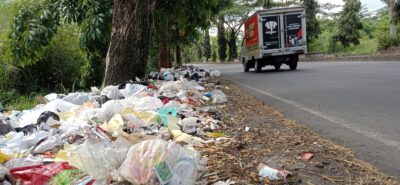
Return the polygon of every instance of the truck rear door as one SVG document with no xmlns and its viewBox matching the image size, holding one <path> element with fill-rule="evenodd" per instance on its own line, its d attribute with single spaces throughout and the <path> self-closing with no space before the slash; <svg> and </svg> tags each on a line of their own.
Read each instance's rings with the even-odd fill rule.
<svg viewBox="0 0 400 185">
<path fill-rule="evenodd" d="M 272 16 L 267 16 L 262 18 L 263 36 L 263 48 L 268 50 L 271 49 L 278 49 L 282 47 L 281 44 L 281 34 L 282 36 L 281 29 L 281 16 L 279 15 L 274 15 Z"/>
<path fill-rule="evenodd" d="M 303 36 L 302 17 L 302 13 L 298 12 L 299 13 L 292 13 L 283 15 L 284 23 L 285 29 L 284 27 L 285 32 L 284 36 L 285 42 L 284 42 L 286 48 L 290 48 L 302 46 L 306 43 L 303 42 Z"/>
</svg>

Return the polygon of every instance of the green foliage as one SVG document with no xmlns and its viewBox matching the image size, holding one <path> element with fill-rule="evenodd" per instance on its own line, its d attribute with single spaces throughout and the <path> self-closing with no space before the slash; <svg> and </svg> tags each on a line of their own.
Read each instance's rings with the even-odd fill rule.
<svg viewBox="0 0 400 185">
<path fill-rule="evenodd" d="M 57 31 L 59 26 L 76 23 L 80 26 L 83 33 L 79 35 L 80 39 L 77 42 L 86 53 L 86 57 L 90 63 L 87 63 L 82 74 L 82 80 L 80 84 L 83 86 L 96 85 L 100 85 L 102 80 L 105 66 L 105 60 L 110 40 L 112 12 L 112 0 L 42 0 L 40 1 L 28 1 L 21 9 L 15 17 L 11 34 L 13 59 L 14 65 L 21 66 L 34 65 L 38 62 L 46 61 L 45 50 L 49 45 Z"/>
<path fill-rule="evenodd" d="M 338 39 L 344 47 L 349 47 L 351 44 L 358 45 L 360 44 L 360 35 L 359 30 L 362 29 L 361 17 L 360 16 L 361 6 L 361 2 L 358 0 L 346 0 L 344 5 L 343 10 L 340 15 L 339 22 L 338 27 L 339 25 L 338 32 Z"/>
<path fill-rule="evenodd" d="M 238 55 L 236 41 L 235 31 L 232 28 L 229 33 L 229 38 L 228 42 L 229 50 L 228 55 L 229 61 L 232 61 L 238 57 Z"/>
<path fill-rule="evenodd" d="M 209 30 L 207 29 L 205 30 L 204 45 L 204 57 L 206 57 L 206 60 L 207 62 L 210 57 L 211 59 L 211 48 L 210 39 Z"/>
<path fill-rule="evenodd" d="M 319 7 L 318 2 L 315 0 L 304 0 L 303 4 L 306 10 L 307 29 L 307 40 L 310 41 L 317 38 L 321 31 L 320 30 L 319 23 L 316 17 Z"/>
<path fill-rule="evenodd" d="M 22 67 L 18 67 L 15 71 L 16 75 L 12 76 L 17 79 L 15 79 L 12 89 L 15 89 L 24 94 L 39 91 L 51 91 L 66 92 L 78 88 L 81 75 L 81 68 L 86 64 L 85 56 L 79 45 L 79 33 L 77 25 L 69 25 L 71 26 L 61 27 L 58 32 L 51 41 L 48 46 L 43 49 L 43 55 L 40 60 L 30 65 Z"/>
<path fill-rule="evenodd" d="M 399 36 L 395 37 L 392 37 L 388 34 L 382 34 L 382 35 L 378 37 L 378 49 L 381 50 L 386 50 L 393 47 L 397 47 L 400 46 L 400 38 Z"/>
<path fill-rule="evenodd" d="M 376 24 L 378 18 L 366 18 L 362 20 L 363 24 L 371 24 L 370 30 L 364 30 L 364 29 L 360 32 L 360 36 L 361 36 L 359 45 L 352 45 L 346 48 L 338 41 L 337 35 L 338 29 L 336 25 L 337 20 L 333 19 L 321 19 L 319 20 L 322 31 L 318 38 L 309 43 L 309 52 L 325 53 L 329 54 L 352 55 L 352 54 L 357 55 L 368 55 L 375 54 L 377 51 L 378 45 L 377 41 L 376 36 L 380 31 L 379 24 Z M 373 34 L 371 39 L 370 34 Z"/>
<path fill-rule="evenodd" d="M 212 61 L 215 62 L 216 62 L 217 58 L 217 53 L 214 49 L 212 52 Z"/>
<path fill-rule="evenodd" d="M 218 28 L 218 49 L 219 58 L 222 62 L 225 61 L 225 60 L 227 56 L 227 43 L 225 35 L 224 18 L 225 17 L 221 16 L 219 17 Z"/>
<path fill-rule="evenodd" d="M 52 4 L 48 3 L 50 1 L 44 0 L 39 1 L 31 1 L 27 2 L 25 6 L 20 9 L 19 13 L 15 16 L 13 25 L 13 29 L 10 35 L 12 42 L 11 48 L 13 53 L 13 61 L 15 65 L 23 66 L 33 64 L 39 60 L 43 57 L 44 51 L 44 46 L 47 46 L 56 32 L 59 24 L 58 25 L 59 16 L 58 12 Z"/>
</svg>

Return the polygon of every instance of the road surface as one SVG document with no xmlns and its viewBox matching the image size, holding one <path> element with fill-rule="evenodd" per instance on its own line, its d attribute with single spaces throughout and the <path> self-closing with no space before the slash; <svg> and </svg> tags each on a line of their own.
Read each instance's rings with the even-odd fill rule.
<svg viewBox="0 0 400 185">
<path fill-rule="evenodd" d="M 282 66 L 283 70 L 278 72 L 274 71 L 272 67 L 265 67 L 262 73 L 244 73 L 240 64 L 217 64 L 213 65 L 205 64 L 199 65 L 205 68 L 221 70 L 223 77 L 236 83 L 245 91 L 285 114 L 288 118 L 296 120 L 318 132 L 326 138 L 353 149 L 360 158 L 373 164 L 386 173 L 393 176 L 400 177 L 400 62 L 325 62 L 323 63 L 299 63 L 299 71 L 289 71 L 287 66 Z"/>
</svg>

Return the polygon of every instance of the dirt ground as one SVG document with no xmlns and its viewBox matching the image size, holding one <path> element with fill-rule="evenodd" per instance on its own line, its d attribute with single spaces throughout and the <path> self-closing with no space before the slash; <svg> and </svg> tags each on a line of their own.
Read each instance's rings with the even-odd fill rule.
<svg viewBox="0 0 400 185">
<path fill-rule="evenodd" d="M 310 129 L 291 120 L 285 119 L 284 115 L 267 106 L 263 102 L 241 92 L 237 86 L 227 80 L 222 82 L 229 89 L 223 89 L 228 97 L 228 103 L 219 107 L 226 127 L 222 131 L 229 139 L 223 139 L 219 141 L 197 149 L 208 159 L 208 171 L 199 178 L 199 182 L 208 182 L 205 184 L 213 184 L 220 181 L 224 182 L 229 181 L 235 184 L 312 184 L 318 185 L 327 184 L 369 184 L 373 185 L 390 184 L 400 184 L 398 179 L 386 175 L 367 162 L 358 159 L 350 149 L 338 145 L 322 137 Z M 290 172 L 288 176 L 279 180 L 272 181 L 267 178 L 259 179 L 257 166 L 262 163 L 279 170 L 286 170 Z M 306 153 L 314 154 L 310 160 L 299 159 Z"/>
</svg>

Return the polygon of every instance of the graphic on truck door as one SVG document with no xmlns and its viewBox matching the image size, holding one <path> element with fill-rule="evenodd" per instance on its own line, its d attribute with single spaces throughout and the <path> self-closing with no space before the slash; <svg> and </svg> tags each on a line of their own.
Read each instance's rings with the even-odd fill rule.
<svg viewBox="0 0 400 185">
<path fill-rule="evenodd" d="M 256 15 L 252 17 L 245 23 L 245 29 L 246 47 L 248 50 L 257 49 L 258 47 L 259 42 L 258 25 L 258 18 Z"/>
<path fill-rule="evenodd" d="M 279 16 L 271 16 L 267 17 L 263 17 L 262 21 L 263 31 L 263 44 L 265 49 L 279 49 L 280 47 L 280 23 Z"/>
<path fill-rule="evenodd" d="M 291 47 L 296 47 L 304 45 L 303 39 L 303 35 L 302 22 L 301 14 L 289 14 L 284 16 L 286 16 L 285 23 L 286 21 L 285 27 L 286 25 L 286 32 L 285 36 L 286 40 L 286 47 L 290 48 Z"/>
</svg>

